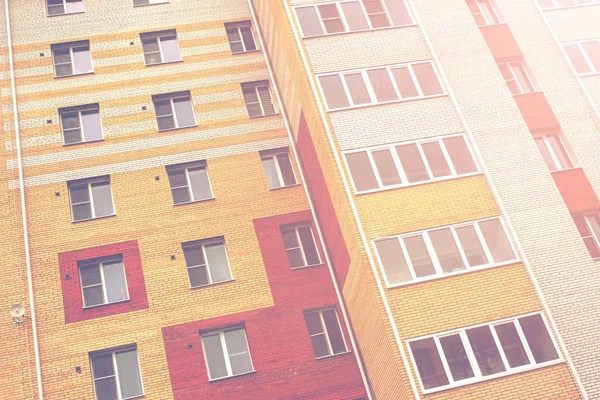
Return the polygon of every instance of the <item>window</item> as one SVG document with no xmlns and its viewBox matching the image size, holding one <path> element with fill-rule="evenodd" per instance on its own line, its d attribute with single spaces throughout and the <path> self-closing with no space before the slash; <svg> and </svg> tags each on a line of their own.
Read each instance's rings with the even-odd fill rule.
<svg viewBox="0 0 600 400">
<path fill-rule="evenodd" d="M 257 50 L 257 48 L 250 21 L 242 21 L 240 22 L 225 23 L 225 28 L 232 53 L 236 54 L 249 52 Z"/>
<path fill-rule="evenodd" d="M 245 330 L 242 326 L 215 332 L 206 333 L 202 335 L 202 341 L 205 358 L 208 368 L 210 381 L 249 373 L 254 371 L 247 341 Z"/>
<path fill-rule="evenodd" d="M 288 226 L 282 226 L 281 231 L 284 244 L 291 268 L 297 268 L 316 265 L 320 265 L 321 261 L 312 231 L 311 224 L 309 223 L 301 223 L 303 224 Z"/>
<path fill-rule="evenodd" d="M 196 126 L 196 122 L 190 92 L 187 91 L 183 92 L 172 93 L 152 96 L 158 125 L 159 131 L 164 131 L 176 129 Z"/>
<path fill-rule="evenodd" d="M 269 86 L 269 82 L 265 80 L 256 82 L 244 83 L 241 84 L 244 98 L 250 118 L 273 115 L 277 113 L 272 101 Z"/>
<path fill-rule="evenodd" d="M 573 168 L 573 165 L 563 144 L 559 133 L 549 133 L 541 135 L 536 135 L 535 140 L 536 144 L 542 155 L 544 160 L 551 171 L 563 170 L 566 169 Z"/>
<path fill-rule="evenodd" d="M 293 169 L 287 149 L 280 149 L 280 150 L 261 152 L 261 157 L 264 170 L 267 178 L 267 182 L 270 189 L 275 189 L 287 186 L 291 186 L 296 184 L 296 181 Z"/>
<path fill-rule="evenodd" d="M 478 26 L 482 26 L 498 24 L 502 22 L 500 18 L 500 14 L 497 9 L 497 7 L 493 0 L 466 0 L 470 10 L 474 17 Z"/>
<path fill-rule="evenodd" d="M 103 139 L 102 125 L 99 110 L 99 106 L 97 103 L 83 106 L 63 108 L 59 108 L 60 121 L 63 134 L 63 140 L 65 145 L 70 144 L 95 141 Z"/>
<path fill-rule="evenodd" d="M 564 8 L 567 7 L 583 5 L 597 4 L 600 3 L 600 0 L 539 0 L 540 6 L 544 9 Z"/>
<path fill-rule="evenodd" d="M 179 49 L 177 36 L 175 30 L 167 30 L 158 32 L 144 33 L 140 34 L 146 65 L 151 65 L 174 62 L 181 61 L 180 49 Z"/>
<path fill-rule="evenodd" d="M 295 8 L 296 14 L 304 37 L 311 37 L 346 32 L 369 30 L 397 26 L 413 25 L 412 17 L 404 0 L 351 0 L 349 1 L 340 1 L 316 5 L 302 6 Z"/>
<path fill-rule="evenodd" d="M 502 62 L 498 63 L 501 72 L 510 90 L 513 95 L 535 92 L 536 88 L 531 78 L 531 73 L 525 63 L 517 60 L 513 62 Z"/>
<path fill-rule="evenodd" d="M 115 256 L 101 259 L 83 261 L 78 263 L 82 290 L 84 307 L 89 307 L 119 302 L 129 300 L 127 284 L 122 257 L 120 256 Z"/>
<path fill-rule="evenodd" d="M 484 267 L 508 263 L 516 261 L 516 256 L 506 234 L 502 223 L 499 218 L 493 218 L 416 232 L 401 235 L 376 239 L 374 242 L 388 286 L 429 279 L 450 274 L 464 272 Z"/>
<path fill-rule="evenodd" d="M 191 287 L 195 288 L 232 280 L 232 276 L 223 238 L 216 238 L 184 243 L 182 245 Z"/>
<path fill-rule="evenodd" d="M 112 352 L 106 352 L 90 355 L 96 400 L 123 400 L 143 396 L 144 394 L 136 348 L 130 348 Z"/>
<path fill-rule="evenodd" d="M 544 364 L 559 360 L 559 356 L 542 315 L 534 314 L 494 322 L 478 326 L 466 328 L 409 341 L 413 362 L 418 372 L 422 387 L 425 392 L 448 386 L 459 386 L 484 380 L 488 377 L 492 378 L 499 374 L 505 375 L 535 368 Z"/>
<path fill-rule="evenodd" d="M 110 180 L 108 176 L 89 179 L 68 182 L 73 222 L 109 216 L 115 214 L 112 195 L 110 185 Z"/>
<path fill-rule="evenodd" d="M 133 0 L 135 6 L 151 5 L 155 4 L 168 3 L 168 0 Z"/>
<path fill-rule="evenodd" d="M 205 161 L 166 166 L 171 191 L 174 205 L 210 199 L 214 197 L 213 196 Z"/>
<path fill-rule="evenodd" d="M 317 359 L 333 355 L 347 352 L 346 346 L 335 309 L 333 309 L 305 312 L 304 315 L 315 356 Z"/>
<path fill-rule="evenodd" d="M 61 15 L 68 14 L 84 12 L 83 0 L 46 0 L 47 8 L 47 12 L 49 16 Z"/>
<path fill-rule="evenodd" d="M 416 63 L 329 74 L 319 76 L 319 81 L 329 110 L 333 110 L 379 103 L 385 103 L 440 95 L 444 93 L 432 63 L 428 61 Z"/>
<path fill-rule="evenodd" d="M 92 60 L 90 51 L 89 40 L 75 42 L 65 43 L 51 45 L 55 72 L 55 77 L 71 76 L 76 75 L 91 73 L 93 72 Z"/>
<path fill-rule="evenodd" d="M 573 215 L 574 221 L 591 257 L 594 259 L 600 258 L 600 214 L 596 213 L 589 213 L 591 214 Z"/>
<path fill-rule="evenodd" d="M 577 73 L 581 75 L 585 74 L 600 73 L 600 39 L 594 39 L 596 40 L 585 41 L 563 45 L 570 60 Z"/>
<path fill-rule="evenodd" d="M 439 138 L 422 140 L 414 143 L 403 143 L 353 151 L 345 153 L 345 158 L 357 193 L 401 187 L 424 182 L 447 179 L 479 172 L 462 134 Z"/>
</svg>

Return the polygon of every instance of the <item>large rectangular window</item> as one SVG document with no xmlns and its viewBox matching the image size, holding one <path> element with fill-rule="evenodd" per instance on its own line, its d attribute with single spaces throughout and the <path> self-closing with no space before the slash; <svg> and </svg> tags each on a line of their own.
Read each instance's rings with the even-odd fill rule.
<svg viewBox="0 0 600 400">
<path fill-rule="evenodd" d="M 467 3 L 471 12 L 475 19 L 478 26 L 482 26 L 493 25 L 501 23 L 502 21 L 500 14 L 494 1 L 492 0 L 467 0 Z"/>
<path fill-rule="evenodd" d="M 231 270 L 225 246 L 224 239 L 220 237 L 184 243 L 182 245 L 191 287 L 194 288 L 232 280 Z"/>
<path fill-rule="evenodd" d="M 345 341 L 343 335 L 335 309 L 330 309 L 311 311 L 306 311 L 304 315 L 315 356 L 317 359 L 333 355 L 347 352 Z"/>
<path fill-rule="evenodd" d="M 600 39 L 590 40 L 565 44 L 563 46 L 574 68 L 579 75 L 593 74 L 600 73 Z"/>
<path fill-rule="evenodd" d="M 143 50 L 146 65 L 151 65 L 167 63 L 180 61 L 182 60 L 178 43 L 177 35 L 175 30 L 168 30 L 164 31 L 145 33 L 140 34 Z"/>
<path fill-rule="evenodd" d="M 126 276 L 122 258 L 120 255 L 99 259 L 82 261 L 78 263 L 83 299 L 84 307 L 89 307 L 119 302 L 124 301 L 129 299 Z"/>
<path fill-rule="evenodd" d="M 189 91 L 180 92 L 157 95 L 152 96 L 159 131 L 164 131 L 183 128 L 196 126 L 195 114 L 191 99 L 191 95 Z"/>
<path fill-rule="evenodd" d="M 479 172 L 462 134 L 408 143 L 402 143 L 350 151 L 345 153 L 345 157 L 355 190 L 358 193 L 401 187 L 425 182 L 449 179 Z"/>
<path fill-rule="evenodd" d="M 600 259 L 600 214 L 596 212 L 593 213 L 574 215 L 573 218 L 579 232 L 585 244 L 590 255 L 594 259 Z"/>
<path fill-rule="evenodd" d="M 561 139 L 561 135 L 557 133 L 545 133 L 547 134 L 536 135 L 534 138 L 537 146 L 541 153 L 544 160 L 551 171 L 564 170 L 574 167 L 565 148 Z"/>
<path fill-rule="evenodd" d="M 109 176 L 87 179 L 68 182 L 73 221 L 80 221 L 114 215 L 114 207 Z"/>
<path fill-rule="evenodd" d="M 205 200 L 213 198 L 212 190 L 205 161 L 166 166 L 171 191 L 174 205 L 181 204 Z"/>
<path fill-rule="evenodd" d="M 140 369 L 138 359 L 137 350 L 135 347 L 109 352 L 94 353 L 90 355 L 94 385 L 95 397 L 96 400 L 125 400 L 143 396 L 144 392 L 141 377 Z"/>
<path fill-rule="evenodd" d="M 47 8 L 47 12 L 49 16 L 52 16 L 68 14 L 79 13 L 84 12 L 83 0 L 46 0 Z"/>
<path fill-rule="evenodd" d="M 587 5 L 596 4 L 600 3 L 600 0 L 538 0 L 541 7 L 545 9 L 564 8 L 569 7 Z"/>
<path fill-rule="evenodd" d="M 416 367 L 423 391 L 427 393 L 440 389 L 473 383 L 500 375 L 506 375 L 536 368 L 549 363 L 560 361 L 560 357 L 541 314 L 532 314 L 442 333 L 408 341 L 414 363 Z"/>
<path fill-rule="evenodd" d="M 327 105 L 328 110 L 332 110 L 357 107 L 366 105 L 386 103 L 435 96 L 445 94 L 431 61 L 407 64 L 325 74 L 317 76 Z"/>
<path fill-rule="evenodd" d="M 296 180 L 293 169 L 288 150 L 286 149 L 282 149 L 278 150 L 266 151 L 261 152 L 261 158 L 264 170 L 267 178 L 267 182 L 270 189 L 275 189 L 287 186 L 291 186 L 296 184 Z"/>
<path fill-rule="evenodd" d="M 414 25 L 412 17 L 404 0 L 350 0 L 325 3 L 315 5 L 299 6 L 295 8 L 296 14 L 304 37 L 312 37 L 347 32 L 370 30 L 398 26 Z"/>
<path fill-rule="evenodd" d="M 87 39 L 82 41 L 56 44 L 51 45 L 55 73 L 55 77 L 60 77 L 92 73 L 93 71 L 92 61 L 89 42 Z"/>
<path fill-rule="evenodd" d="M 248 113 L 251 118 L 273 115 L 277 113 L 273 103 L 271 95 L 268 81 L 259 81 L 255 82 L 241 83 L 242 90 Z"/>
<path fill-rule="evenodd" d="M 225 23 L 225 29 L 232 53 L 235 54 L 250 52 L 257 50 L 256 42 L 254 36 L 251 24 L 251 21 L 245 21 Z"/>
<path fill-rule="evenodd" d="M 209 380 L 214 380 L 249 373 L 254 371 L 251 357 L 244 327 L 235 327 L 219 331 L 206 333 L 202 334 L 202 341 L 205 358 L 209 373 Z"/>
<path fill-rule="evenodd" d="M 413 232 L 396 236 L 376 239 L 374 242 L 388 286 L 429 279 L 450 274 L 464 272 L 475 269 L 496 265 L 515 262 L 517 258 L 503 226 L 499 218 L 492 218 L 417 232 Z"/>
<path fill-rule="evenodd" d="M 513 61 L 509 62 L 499 62 L 498 65 L 503 76 L 512 94 L 515 95 L 534 92 L 537 90 L 532 78 L 532 74 L 527 64 L 523 61 Z"/>
<path fill-rule="evenodd" d="M 291 268 L 299 268 L 321 264 L 320 256 L 316 245 L 310 222 L 281 226 L 281 233 Z"/>
<path fill-rule="evenodd" d="M 62 108 L 59 109 L 60 120 L 64 144 L 71 144 L 101 140 L 103 139 L 103 134 L 100 113 L 98 103 L 81 106 Z"/>
</svg>

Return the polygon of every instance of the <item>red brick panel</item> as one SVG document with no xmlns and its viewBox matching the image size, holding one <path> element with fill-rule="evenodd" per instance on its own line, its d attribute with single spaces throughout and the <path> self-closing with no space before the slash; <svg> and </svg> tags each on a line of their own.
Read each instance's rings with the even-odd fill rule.
<svg viewBox="0 0 600 400">
<path fill-rule="evenodd" d="M 70 323 L 117 314 L 149 308 L 148 303 L 139 248 L 136 240 L 65 252 L 58 255 L 61 278 L 65 323 Z M 128 288 L 129 296 L 128 301 L 98 306 L 84 309 L 78 266 L 78 262 L 91 259 L 122 254 Z M 65 277 L 69 274 L 69 280 Z"/>
<path fill-rule="evenodd" d="M 552 172 L 552 175 L 561 194 L 570 212 L 575 213 L 600 208 L 600 202 L 584 172 L 581 168 L 577 168 L 568 170 Z"/>
<path fill-rule="evenodd" d="M 522 53 L 508 25 L 504 24 L 497 25 L 481 26 L 480 29 L 483 36 L 492 54 L 495 59 L 521 57 Z"/>
<path fill-rule="evenodd" d="M 535 92 L 525 94 L 515 95 L 514 98 L 529 129 L 532 133 L 539 130 L 556 129 L 560 129 L 560 126 L 543 92 Z"/>
</svg>

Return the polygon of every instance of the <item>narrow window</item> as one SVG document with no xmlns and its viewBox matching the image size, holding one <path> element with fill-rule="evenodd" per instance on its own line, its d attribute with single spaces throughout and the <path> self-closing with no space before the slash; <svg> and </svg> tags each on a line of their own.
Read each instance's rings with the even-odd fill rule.
<svg viewBox="0 0 600 400">
<path fill-rule="evenodd" d="M 529 69 L 522 61 L 517 61 L 513 62 L 502 62 L 498 63 L 501 72 L 510 90 L 513 95 L 535 92 L 536 90 L 535 86 L 532 81 Z"/>
<path fill-rule="evenodd" d="M 398 172 L 398 168 L 390 149 L 384 149 L 371 152 L 372 157 L 382 184 L 384 186 L 398 185 L 402 183 L 401 177 Z"/>
<path fill-rule="evenodd" d="M 53 16 L 60 15 L 84 12 L 83 0 L 46 0 L 47 8 L 47 12 L 49 16 Z"/>
<path fill-rule="evenodd" d="M 81 284 L 83 296 L 83 301 L 84 307 L 88 307 L 124 301 L 129 299 L 127 284 L 123 262 L 121 256 L 112 257 L 85 261 L 78 263 Z"/>
<path fill-rule="evenodd" d="M 282 236 L 286 251 L 291 268 L 297 268 L 321 264 L 320 257 L 315 242 L 310 223 L 305 223 L 298 225 L 286 226 L 282 226 L 281 229 Z"/>
<path fill-rule="evenodd" d="M 273 115 L 277 113 L 272 101 L 269 85 L 269 81 L 257 81 L 259 82 L 241 83 L 244 98 L 250 118 Z"/>
<path fill-rule="evenodd" d="M 183 128 L 196 126 L 195 115 L 191 99 L 191 95 L 189 91 L 172 93 L 152 96 L 159 131 L 164 131 Z"/>
<path fill-rule="evenodd" d="M 370 162 L 368 154 L 365 150 L 360 152 L 349 153 L 345 155 L 347 162 L 355 187 L 358 192 L 376 189 L 379 188 L 375 174 Z"/>
<path fill-rule="evenodd" d="M 443 151 L 441 145 L 437 140 L 433 142 L 425 143 L 421 144 L 422 149 L 433 176 L 435 178 L 447 176 L 452 174 L 450 168 Z"/>
<path fill-rule="evenodd" d="M 575 69 L 578 74 L 583 74 L 592 72 L 591 66 L 587 59 L 584 55 L 581 48 L 577 43 L 572 45 L 565 45 L 564 47 L 567 54 L 571 62 Z"/>
<path fill-rule="evenodd" d="M 417 279 L 427 277 L 436 274 L 434 263 L 431 257 L 430 250 L 429 250 L 422 234 L 419 235 L 409 236 L 402 239 L 403 243 L 407 250 L 408 259 L 412 267 L 414 274 Z"/>
<path fill-rule="evenodd" d="M 485 376 L 502 372 L 506 370 L 496 343 L 492 334 L 489 326 L 484 326 L 482 327 L 470 329 L 466 331 L 469 342 L 472 348 L 480 370 L 482 375 Z"/>
<path fill-rule="evenodd" d="M 168 3 L 168 0 L 133 0 L 134 6 L 152 5 L 155 4 Z"/>
<path fill-rule="evenodd" d="M 232 276 L 223 238 L 216 238 L 184 243 L 182 245 L 191 287 L 194 288 L 232 280 Z"/>
<path fill-rule="evenodd" d="M 562 170 L 572 168 L 573 166 L 563 144 L 559 134 L 555 133 L 549 133 L 547 134 L 539 135 L 535 137 L 536 144 L 541 153 L 544 160 L 551 171 Z"/>
<path fill-rule="evenodd" d="M 593 41 L 587 41 L 582 43 L 582 47 L 588 58 L 595 72 L 600 72 L 600 40 L 595 40 Z"/>
<path fill-rule="evenodd" d="M 55 74 L 55 77 L 59 77 L 85 74 L 93 72 L 92 61 L 89 42 L 87 39 L 83 41 L 57 44 L 50 45 L 52 50 Z"/>
<path fill-rule="evenodd" d="M 419 149 L 416 144 L 408 144 L 406 145 L 396 146 L 396 150 L 400 159 L 404 171 L 410 183 L 425 181 L 430 179 Z"/>
<path fill-rule="evenodd" d="M 334 4 L 318 5 L 317 8 L 321 18 L 324 27 L 327 34 L 337 33 L 346 31 L 345 26 L 341 17 L 338 10 L 337 4 L 333 3 Z"/>
<path fill-rule="evenodd" d="M 104 352 L 90 355 L 96 400 L 104 400 L 109 399 L 124 400 L 144 395 L 138 359 L 137 351 L 136 347 L 112 352 Z"/>
<path fill-rule="evenodd" d="M 165 31 L 145 33 L 140 34 L 146 65 L 151 65 L 182 61 L 177 36 L 175 30 L 167 30 Z"/>
<path fill-rule="evenodd" d="M 466 269 L 453 234 L 450 228 L 445 228 L 443 229 L 436 230 L 428 232 L 437 258 L 444 273 L 450 273 Z"/>
<path fill-rule="evenodd" d="M 296 181 L 288 150 L 281 151 L 272 152 L 270 151 L 261 153 L 261 158 L 264 170 L 267 178 L 267 182 L 270 189 L 274 189 L 289 186 L 295 185 Z"/>
<path fill-rule="evenodd" d="M 455 334 L 447 336 L 441 337 L 440 336 L 439 341 L 450 370 L 453 381 L 460 381 L 465 379 L 474 378 L 474 373 L 473 368 L 467 354 L 465 347 L 459 334 Z"/>
<path fill-rule="evenodd" d="M 205 358 L 209 373 L 209 377 L 210 381 L 222 378 L 245 374 L 254 371 L 247 341 L 245 330 L 242 326 L 215 332 L 206 333 L 202 335 L 202 341 Z"/>
<path fill-rule="evenodd" d="M 402 66 L 404 67 L 392 68 L 392 74 L 399 90 L 402 99 L 407 99 L 420 96 L 408 66 Z"/>
<path fill-rule="evenodd" d="M 441 358 L 434 340 L 433 338 L 426 339 L 415 341 L 410 344 L 411 351 L 422 383 L 425 390 L 442 386 L 448 385 L 449 381 L 444 369 Z"/>
<path fill-rule="evenodd" d="M 205 200 L 213 198 L 212 191 L 205 161 L 200 161 L 190 163 L 167 166 L 166 168 L 174 205 Z"/>
<path fill-rule="evenodd" d="M 114 215 L 114 209 L 109 176 L 68 182 L 73 222 Z"/>
<path fill-rule="evenodd" d="M 64 144 L 70 144 L 95 141 L 103 139 L 103 135 L 101 121 L 98 104 L 90 104 L 84 106 L 61 108 L 58 110 L 59 112 Z"/>
<path fill-rule="evenodd" d="M 323 28 L 322 28 L 319 17 L 317 14 L 316 8 L 313 6 L 309 6 L 307 7 L 302 7 L 296 8 L 296 14 L 304 37 L 319 36 L 324 34 Z"/>
<path fill-rule="evenodd" d="M 457 174 L 459 175 L 477 172 L 477 168 L 465 140 L 462 136 L 453 136 L 455 137 L 445 138 L 442 140 L 448 153 L 453 166 Z"/>
<path fill-rule="evenodd" d="M 431 62 L 427 62 L 423 63 L 411 64 L 414 74 L 424 96 L 430 96 L 442 94 L 444 93 L 435 71 L 433 67 Z"/>
<path fill-rule="evenodd" d="M 337 74 L 333 75 L 320 76 L 319 80 L 327 105 L 329 110 L 349 107 L 350 104 L 342 83 L 340 75 Z"/>
<path fill-rule="evenodd" d="M 534 359 L 536 363 L 542 363 L 558 359 L 559 357 L 556 349 L 544 322 L 540 314 L 524 317 L 523 317 L 518 320 L 528 344 Z"/>
<path fill-rule="evenodd" d="M 256 44 L 250 20 L 238 22 L 225 23 L 225 29 L 232 53 L 236 54 L 249 52 L 257 50 Z"/>
<path fill-rule="evenodd" d="M 499 219 L 495 218 L 477 223 L 489 249 L 493 263 L 499 263 L 514 260 L 516 257 L 502 225 Z"/>
<path fill-rule="evenodd" d="M 600 215 L 597 213 L 590 213 L 592 214 L 578 215 L 574 215 L 573 218 L 579 232 L 584 242 L 591 257 L 594 259 L 600 258 Z"/>
<path fill-rule="evenodd" d="M 372 27 L 375 28 L 380 28 L 387 27 L 391 25 L 381 0 L 362 0 L 364 7 Z"/>
<path fill-rule="evenodd" d="M 595 73 L 600 72 L 600 40 L 590 40 L 592 41 L 587 41 L 563 45 L 568 56 L 577 73 L 580 74 Z"/>
<path fill-rule="evenodd" d="M 384 0 L 385 5 L 393 23 L 393 25 L 398 26 L 409 25 L 413 24 L 412 18 L 409 11 L 407 6 L 405 0 Z"/>
<path fill-rule="evenodd" d="M 347 352 L 346 346 L 335 309 L 326 309 L 317 311 L 305 312 L 304 315 L 316 359 Z"/>
<path fill-rule="evenodd" d="M 381 103 L 385 102 L 398 100 L 398 98 L 387 69 L 385 68 L 381 68 L 379 69 L 367 70 L 367 74 L 371 85 L 375 94 L 377 101 Z"/>
<path fill-rule="evenodd" d="M 496 325 L 495 324 L 494 329 L 506 357 L 508 363 L 511 368 L 516 368 L 530 363 L 525 348 L 513 321 Z"/>
<path fill-rule="evenodd" d="M 397 238 L 391 238 L 375 241 L 376 248 L 387 279 L 390 284 L 399 283 L 410 281 L 413 279 L 400 243 Z"/>
<path fill-rule="evenodd" d="M 348 2 L 343 2 L 339 3 L 344 15 L 350 31 L 358 31 L 371 29 L 368 23 L 365 15 L 363 9 L 358 1 L 350 1 Z"/>
<path fill-rule="evenodd" d="M 498 11 L 495 3 L 491 0 L 467 0 L 467 3 L 476 21 L 478 26 L 482 26 L 498 24 L 501 22 L 500 15 Z"/>
<path fill-rule="evenodd" d="M 364 78 L 361 72 L 356 72 L 354 73 L 349 73 L 343 75 L 351 99 L 354 106 L 359 105 L 372 103 Z"/>
</svg>

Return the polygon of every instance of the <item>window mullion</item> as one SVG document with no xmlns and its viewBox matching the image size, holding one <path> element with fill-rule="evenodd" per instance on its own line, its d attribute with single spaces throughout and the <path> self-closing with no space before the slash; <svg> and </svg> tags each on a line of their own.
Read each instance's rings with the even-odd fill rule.
<svg viewBox="0 0 600 400">
<path fill-rule="evenodd" d="M 396 239 L 400 244 L 401 249 L 409 270 L 409 272 L 412 278 L 412 280 L 416 280 L 417 278 L 415 270 L 414 272 L 414 267 L 407 251 L 407 249 L 403 239 L 399 237 L 396 237 Z"/>
<path fill-rule="evenodd" d="M 263 108 L 262 100 L 260 97 L 260 92 L 259 94 L 258 86 L 257 86 L 255 87 L 254 88 L 255 94 L 256 94 L 259 106 L 261 110 L 261 115 L 265 115 L 264 106 Z"/>
<path fill-rule="evenodd" d="M 69 51 L 70 55 L 72 70 L 72 74 L 75 74 L 75 65 L 73 53 L 73 47 L 69 47 Z M 65 7 L 65 13 L 66 11 L 66 5 Z"/>
<path fill-rule="evenodd" d="M 101 280 L 102 284 L 102 288 L 104 299 L 103 304 L 105 304 L 109 303 L 108 297 L 107 294 L 107 290 L 105 278 L 104 273 L 104 267 L 102 262 L 100 262 L 99 265 Z"/>
<path fill-rule="evenodd" d="M 578 45 L 582 54 L 591 71 L 597 71 L 593 63 L 587 53 L 583 45 L 584 42 L 579 42 Z M 593 40 L 591 41 L 585 41 L 586 43 L 589 42 L 593 42 L 598 40 Z"/>
<path fill-rule="evenodd" d="M 343 73 L 339 73 L 341 74 L 337 74 L 340 78 L 340 80 L 342 83 L 343 88 L 345 92 L 346 97 L 351 107 L 355 106 L 346 81 L 345 76 Z"/>
<path fill-rule="evenodd" d="M 350 32 L 349 26 L 347 22 L 340 3 L 334 3 L 334 5 L 335 5 L 341 20 L 344 27 L 344 32 Z"/>
<path fill-rule="evenodd" d="M 370 163 L 372 168 L 375 173 L 375 177 L 379 188 L 383 188 L 384 186 L 380 176 L 380 173 L 375 162 L 371 151 L 369 150 L 366 152 Z"/>
<path fill-rule="evenodd" d="M 475 378 L 481 378 L 482 374 L 474 352 L 465 330 L 459 330 L 459 336 L 461 340 L 469 361 Z"/>
<path fill-rule="evenodd" d="M 300 237 L 298 228 L 293 228 L 298 244 L 299 247 L 301 252 L 301 256 L 303 261 L 303 265 L 307 267 L 308 263 L 306 259 L 304 247 Z"/>
<path fill-rule="evenodd" d="M 370 29 L 374 29 L 374 28 L 370 20 L 369 15 L 367 12 L 362 0 L 358 0 L 358 2 L 360 5 L 362 11 Z"/>
<path fill-rule="evenodd" d="M 241 27 L 238 26 L 236 29 L 237 29 L 238 34 L 240 38 L 240 40 L 243 50 L 243 52 L 247 52 L 245 42 L 243 36 L 242 37 Z"/>
<path fill-rule="evenodd" d="M 205 245 L 201 245 L 202 253 L 203 253 L 204 261 L 206 267 L 207 275 L 209 282 L 209 284 L 212 284 L 213 282 L 210 264 L 206 253 Z"/>
<path fill-rule="evenodd" d="M 595 231 L 594 231 L 590 222 L 588 218 L 591 215 L 584 215 L 584 219 L 588 228 L 591 234 L 591 236 L 594 240 L 597 246 L 600 248 L 600 238 L 597 237 Z"/>
<path fill-rule="evenodd" d="M 519 89 L 519 93 L 521 94 L 525 93 L 525 92 L 520 81 L 517 78 L 517 76 L 514 71 L 513 66 L 516 63 L 508 63 L 508 67 L 511 74 L 513 80 L 516 84 Z"/>
<path fill-rule="evenodd" d="M 545 146 L 550 155 L 550 156 L 554 163 L 557 170 L 561 170 L 563 169 L 557 156 L 556 155 L 554 150 L 550 143 L 548 138 L 545 134 L 542 138 Z"/>
<path fill-rule="evenodd" d="M 371 100 L 372 105 L 373 104 L 378 104 L 380 103 L 377 98 L 371 82 L 369 78 L 366 70 L 361 70 L 360 73 L 362 78 L 365 83 L 368 92 Z"/>
<path fill-rule="evenodd" d="M 391 82 L 394 90 L 396 93 L 398 99 L 401 100 L 402 100 L 402 96 L 397 84 L 396 80 L 395 80 L 391 70 L 391 67 L 385 67 L 386 71 Z"/>
<path fill-rule="evenodd" d="M 82 141 L 86 142 L 85 134 L 84 125 L 83 127 L 82 111 L 77 111 L 80 128 L 82 137 Z"/>
<path fill-rule="evenodd" d="M 456 230 L 454 226 L 450 226 L 450 229 L 453 239 L 455 242 L 460 255 L 466 269 L 470 269 L 469 263 L 463 248 L 462 244 L 459 239 Z"/>
<path fill-rule="evenodd" d="M 393 146 L 389 148 L 396 168 L 398 172 L 401 179 L 402 185 L 404 185 L 408 183 L 408 179 L 406 175 L 398 154 L 395 146 Z"/>
<path fill-rule="evenodd" d="M 437 336 L 434 336 L 433 339 L 442 363 L 445 372 L 450 385 L 454 383 L 454 379 L 451 372 L 449 365 L 439 339 Z"/>
<path fill-rule="evenodd" d="M 92 218 L 94 218 L 96 217 L 95 212 L 94 201 L 91 188 L 92 188 L 92 185 L 88 183 L 88 185 L 87 183 L 89 197 L 90 201 L 89 200 L 90 205 Z"/>
<path fill-rule="evenodd" d="M 122 395 L 120 385 L 120 381 L 118 375 L 118 365 L 116 359 L 116 354 L 115 352 L 111 353 L 111 354 L 113 362 L 114 374 L 116 382 L 117 396 L 119 400 L 123 398 Z"/>
<path fill-rule="evenodd" d="M 321 29 L 323 33 L 323 35 L 328 35 L 323 19 L 320 12 L 317 7 L 318 6 L 312 6 L 318 18 L 319 22 L 321 26 Z M 321 35 L 316 35 L 319 36 Z"/>
<path fill-rule="evenodd" d="M 505 370 L 508 371 L 512 369 L 509 364 L 506 355 L 499 339 L 497 333 L 495 329 L 495 326 L 490 324 L 491 325 L 488 325 L 493 338 L 505 367 Z"/>
<path fill-rule="evenodd" d="M 160 57 L 161 59 L 161 63 L 165 62 L 164 57 L 162 44 L 161 37 L 156 37 L 157 43 L 159 50 Z"/>
<path fill-rule="evenodd" d="M 421 232 L 421 234 L 430 257 L 437 275 L 444 275 L 444 273 L 432 243 L 430 239 L 428 231 Z"/>
<path fill-rule="evenodd" d="M 285 184 L 282 173 L 281 168 L 279 164 L 279 160 L 277 156 L 277 154 L 276 154 L 272 156 L 272 160 L 273 159 L 276 171 L 279 181 L 281 187 L 283 187 L 286 185 Z"/>
<path fill-rule="evenodd" d="M 427 172 L 429 176 L 429 180 L 434 180 L 435 178 L 431 170 L 428 159 L 426 157 L 424 152 L 422 148 L 422 143 L 418 142 L 416 143 L 415 143 L 423 162 Z"/>
<path fill-rule="evenodd" d="M 419 82 L 417 79 L 412 67 L 412 64 L 406 64 L 407 70 L 408 70 L 414 85 L 418 91 L 419 97 L 424 97 L 424 95 Z M 436 77 L 437 79 L 437 75 L 436 73 Z"/>
<path fill-rule="evenodd" d="M 324 335 L 325 335 L 328 352 L 329 355 L 333 355 L 333 351 L 331 345 L 330 340 L 325 323 L 322 311 L 319 311 L 319 315 Z"/>
<path fill-rule="evenodd" d="M 195 201 L 195 199 L 193 193 L 191 182 L 189 176 L 189 168 L 185 168 L 184 171 L 184 172 L 186 179 L 188 190 L 190 197 L 193 200 L 191 201 Z"/>
<path fill-rule="evenodd" d="M 228 373 L 228 376 L 233 376 L 233 373 L 229 356 L 229 351 L 228 351 L 225 339 L 225 331 L 221 331 L 219 334 L 224 355 L 224 359 L 226 364 L 226 368 Z"/>
<path fill-rule="evenodd" d="M 381 0 L 380 3 L 384 11 L 383 13 L 385 14 L 390 24 L 390 26 L 395 26 L 389 13 L 386 6 L 385 1 Z M 407 7 L 406 3 L 405 6 Z M 399 0 L 401 1 L 403 0 Z M 381 14 L 380 12 L 379 14 Z"/>
<path fill-rule="evenodd" d="M 447 164 L 449 166 L 452 176 L 458 176 L 458 173 L 457 173 L 450 156 L 445 145 L 444 141 L 440 139 L 439 141 L 438 139 L 438 144 L 439 144 Z"/>
<path fill-rule="evenodd" d="M 474 228 L 479 241 L 483 249 L 489 264 L 493 264 L 494 262 L 492 256 L 491 258 L 491 253 L 481 231 L 478 223 L 473 223 L 472 225 Z"/>
<path fill-rule="evenodd" d="M 175 128 L 179 128 L 178 118 L 177 117 L 174 106 L 174 98 L 171 97 L 169 100 L 170 102 L 171 110 L 171 114 L 173 117 L 175 125 Z"/>
<path fill-rule="evenodd" d="M 528 358 L 530 362 L 530 365 L 536 364 L 533 354 L 529 345 L 527 341 L 524 333 L 520 325 L 518 318 L 513 322 L 517 332 Z"/>
</svg>

